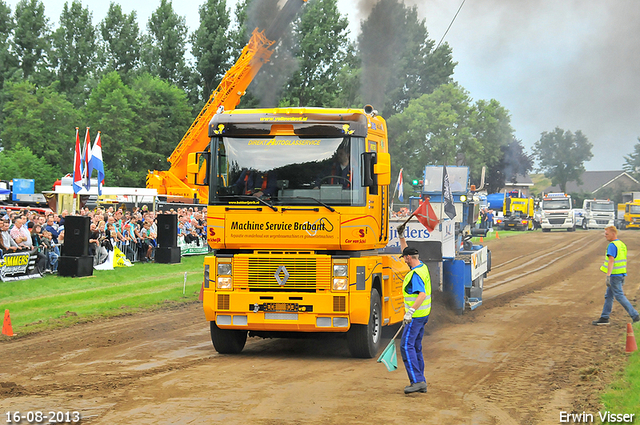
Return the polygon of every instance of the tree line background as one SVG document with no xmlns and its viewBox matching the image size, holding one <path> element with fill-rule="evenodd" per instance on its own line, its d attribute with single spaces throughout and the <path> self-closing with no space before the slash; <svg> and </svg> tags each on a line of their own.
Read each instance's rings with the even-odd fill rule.
<svg viewBox="0 0 640 425">
<path fill-rule="evenodd" d="M 118 4 L 111 3 L 106 18 L 94 25 L 92 12 L 78 0 L 66 3 L 57 23 L 49 22 L 42 0 L 20 0 L 14 10 L 0 1 L 0 179 L 35 178 L 37 190 L 48 190 L 56 179 L 72 171 L 75 128 L 79 126 L 82 138 L 85 127 L 91 127 L 91 139 L 101 130 L 107 186 L 144 186 L 147 170 L 167 170 L 167 159 L 228 69 L 233 65 L 256 26 L 264 30 L 277 14 L 277 0 L 241 0 L 232 12 L 224 0 L 204 0 L 199 9 L 200 25 L 190 32 L 184 17 L 176 13 L 170 0 L 161 0 L 142 31 L 135 12 L 126 15 Z M 468 92 L 453 79 L 455 64 L 449 44 L 436 45 L 414 7 L 408 7 L 397 0 L 380 0 L 362 25 L 356 40 L 349 37 L 347 17 L 340 14 L 335 0 L 310 0 L 279 43 L 269 63 L 264 66 L 241 101 L 240 107 L 308 106 L 329 107 L 359 107 L 371 103 L 388 122 L 393 175 L 404 167 L 405 181 L 421 178 L 425 164 L 469 165 L 472 181 L 478 185 L 482 166 L 487 167 L 488 191 L 495 192 L 517 173 L 525 174 L 532 170 L 534 158 L 555 184 L 566 184 L 591 156 L 591 144 L 579 130 L 575 134 L 558 128 L 542 135 L 530 155 L 519 140 L 515 139 L 509 112 L 496 99 L 473 101 Z M 640 163 L 640 142 L 627 161 L 635 171 Z M 569 151 L 572 161 L 561 158 Z"/>
</svg>

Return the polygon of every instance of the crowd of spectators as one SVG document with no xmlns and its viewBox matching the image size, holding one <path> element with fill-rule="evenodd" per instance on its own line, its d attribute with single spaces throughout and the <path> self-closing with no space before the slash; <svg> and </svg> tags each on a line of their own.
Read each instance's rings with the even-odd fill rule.
<svg viewBox="0 0 640 425">
<path fill-rule="evenodd" d="M 130 210 L 120 209 L 111 206 L 107 208 L 98 207 L 94 211 L 83 207 L 76 215 L 90 217 L 89 252 L 94 258 L 94 265 L 103 264 L 109 257 L 109 253 L 117 246 L 130 261 L 148 262 L 153 260 L 154 250 L 157 245 L 157 214 L 174 214 L 178 216 L 178 239 L 187 244 L 193 243 L 199 246 L 206 245 L 206 207 L 173 208 L 157 212 L 150 211 L 145 205 L 141 208 L 134 207 Z M 29 208 L 8 211 L 0 206 L 0 259 L 6 253 L 27 251 L 38 256 L 36 264 L 37 271 L 43 274 L 48 272 L 53 273 L 57 271 L 58 258 L 63 251 L 65 218 L 70 214 L 65 210 L 61 214 L 51 213 L 40 213 Z"/>
</svg>

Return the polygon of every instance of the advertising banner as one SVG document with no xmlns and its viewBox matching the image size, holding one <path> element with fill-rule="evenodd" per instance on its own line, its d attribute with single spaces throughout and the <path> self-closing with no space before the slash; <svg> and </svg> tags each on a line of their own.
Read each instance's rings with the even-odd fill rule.
<svg viewBox="0 0 640 425">
<path fill-rule="evenodd" d="M 34 253 L 27 252 L 7 253 L 0 260 L 0 280 L 7 281 L 21 280 L 41 277 L 40 273 L 34 272 L 37 255 L 34 250 Z"/>
</svg>

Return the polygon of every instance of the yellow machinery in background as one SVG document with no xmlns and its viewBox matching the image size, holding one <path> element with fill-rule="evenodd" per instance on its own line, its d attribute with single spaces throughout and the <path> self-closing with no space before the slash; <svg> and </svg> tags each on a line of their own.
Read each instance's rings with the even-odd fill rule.
<svg viewBox="0 0 640 425">
<path fill-rule="evenodd" d="M 217 112 L 232 110 L 236 108 L 249 85 L 262 66 L 269 61 L 275 47 L 277 39 L 293 19 L 300 8 L 308 0 L 289 0 L 282 9 L 267 31 L 260 31 L 257 27 L 253 32 L 251 38 L 233 67 L 229 69 L 203 108 L 169 158 L 170 169 L 166 171 L 149 171 L 146 180 L 146 188 L 157 189 L 159 196 L 166 195 L 168 199 L 175 198 L 181 201 L 192 200 L 196 203 L 206 204 L 208 199 L 208 191 L 206 187 L 199 187 L 189 183 L 187 166 L 189 159 L 189 154 L 204 150 L 209 144 L 208 127 L 210 121 Z"/>
</svg>

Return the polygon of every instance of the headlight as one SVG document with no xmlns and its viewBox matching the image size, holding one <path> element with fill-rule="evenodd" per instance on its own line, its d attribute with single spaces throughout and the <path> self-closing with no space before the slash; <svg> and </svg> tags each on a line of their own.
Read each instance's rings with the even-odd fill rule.
<svg viewBox="0 0 640 425">
<path fill-rule="evenodd" d="M 232 278 L 230 277 L 220 277 L 220 275 L 217 279 L 217 289 L 232 289 Z"/>
<path fill-rule="evenodd" d="M 348 275 L 348 265 L 338 265 L 334 264 L 333 269 L 333 275 L 339 277 L 347 277 Z"/>
<path fill-rule="evenodd" d="M 219 263 L 217 267 L 217 274 L 220 275 L 231 275 L 232 273 L 232 265 L 229 263 Z"/>
<path fill-rule="evenodd" d="M 346 291 L 348 288 L 348 282 L 347 278 L 343 277 L 339 278 L 334 278 L 333 281 L 333 290 L 338 291 Z"/>
</svg>

